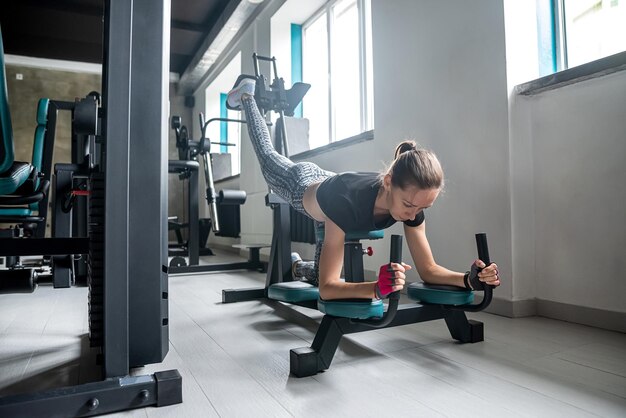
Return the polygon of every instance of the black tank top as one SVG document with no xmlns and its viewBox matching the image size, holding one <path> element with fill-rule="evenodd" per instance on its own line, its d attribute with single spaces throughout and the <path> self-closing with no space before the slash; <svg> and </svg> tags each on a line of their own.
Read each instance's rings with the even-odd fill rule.
<svg viewBox="0 0 626 418">
<path fill-rule="evenodd" d="M 344 172 L 328 178 L 321 183 L 316 192 L 317 201 L 325 215 L 341 228 L 345 232 L 361 232 L 388 228 L 397 222 L 390 216 L 376 222 L 374 218 L 374 205 L 381 185 L 378 173 L 362 172 Z M 404 221 L 405 225 L 413 227 L 420 225 L 424 220 L 424 214 L 421 210 L 412 221 Z"/>
</svg>

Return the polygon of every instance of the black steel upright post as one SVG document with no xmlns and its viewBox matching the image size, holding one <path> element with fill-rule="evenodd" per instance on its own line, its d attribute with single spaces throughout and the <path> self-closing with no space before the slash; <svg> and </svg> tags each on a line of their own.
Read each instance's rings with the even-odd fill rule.
<svg viewBox="0 0 626 418">
<path fill-rule="evenodd" d="M 118 376 L 127 373 L 128 367 L 158 362 L 162 361 L 168 349 L 168 331 L 167 278 L 164 267 L 167 257 L 167 122 L 168 108 L 170 4 L 168 0 L 135 0 L 131 2 L 123 0 L 109 0 L 107 25 L 105 34 L 106 52 L 105 90 L 103 96 L 106 115 L 103 130 L 106 146 L 105 162 L 106 186 L 105 207 L 106 213 L 104 263 L 105 284 L 104 289 L 104 324 L 105 340 L 104 356 L 106 375 Z M 126 350 L 129 356 L 121 355 Z M 121 358 L 128 359 L 122 364 Z"/>
<path fill-rule="evenodd" d="M 292 280 L 291 273 L 291 245 L 290 236 L 288 232 L 290 227 L 290 218 L 289 205 L 280 197 L 270 192 L 266 197 L 266 206 L 272 207 L 273 217 L 273 228 L 272 243 L 270 253 L 270 259 L 266 276 L 266 288 L 272 284 Z"/>
<path fill-rule="evenodd" d="M 103 103 L 106 112 L 103 124 L 103 136 L 105 141 L 104 166 L 106 175 L 105 186 L 109 189 L 105 196 L 105 225 L 104 262 L 105 282 L 103 288 L 103 334 L 106 336 L 103 341 L 103 369 L 106 378 L 127 375 L 129 368 L 129 236 L 129 175 L 131 104 L 131 78 L 133 2 L 121 0 L 107 0 L 106 6 L 103 77 Z"/>
<path fill-rule="evenodd" d="M 133 0 L 133 7 L 130 109 L 130 130 L 128 181 L 129 215 L 128 221 L 129 311 L 130 365 L 134 366 L 162 361 L 168 350 L 168 322 L 167 237 L 168 135 L 169 95 L 170 18 L 170 0 Z"/>
<path fill-rule="evenodd" d="M 164 406 L 182 402 L 182 380 L 178 371 L 172 370 L 141 376 L 129 376 L 130 365 L 160 362 L 168 351 L 167 312 L 167 280 L 163 263 L 166 258 L 166 218 L 167 190 L 166 131 L 170 9 L 169 0 L 107 0 L 105 6 L 105 21 L 103 81 L 103 100 L 105 112 L 103 128 L 104 148 L 104 177 L 101 172 L 91 173 L 90 218 L 90 232 L 89 243 L 91 280 L 97 279 L 99 283 L 90 283 L 90 304 L 97 304 L 100 311 L 91 311 L 90 325 L 98 322 L 99 329 L 89 329 L 98 339 L 102 348 L 104 380 L 70 387 L 53 389 L 43 392 L 0 398 L 0 416 L 25 417 L 88 416 L 153 405 Z M 65 242 L 69 246 L 60 253 L 73 254 L 83 251 L 73 246 L 77 237 L 54 240 L 57 245 Z M 47 253 L 35 247 L 36 254 Z M 96 312 L 101 319 L 95 320 Z"/>
</svg>

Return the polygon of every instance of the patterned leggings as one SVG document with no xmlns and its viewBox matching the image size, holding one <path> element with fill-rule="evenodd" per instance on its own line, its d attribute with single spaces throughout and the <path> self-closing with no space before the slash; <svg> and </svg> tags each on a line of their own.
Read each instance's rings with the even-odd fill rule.
<svg viewBox="0 0 626 418">
<path fill-rule="evenodd" d="M 314 183 L 320 182 L 336 173 L 324 170 L 315 164 L 310 162 L 295 163 L 286 157 L 280 154 L 274 149 L 266 122 L 262 116 L 253 97 L 247 95 L 242 98 L 242 107 L 245 113 L 249 135 L 264 177 L 271 190 L 282 198 L 296 210 L 308 216 L 303 206 L 303 196 L 308 186 Z M 323 241 L 317 240 L 314 262 L 300 262 L 296 273 L 306 278 L 306 280 L 316 285 L 318 284 L 319 261 Z M 314 221 L 316 228 L 321 227 L 321 223 Z"/>
</svg>

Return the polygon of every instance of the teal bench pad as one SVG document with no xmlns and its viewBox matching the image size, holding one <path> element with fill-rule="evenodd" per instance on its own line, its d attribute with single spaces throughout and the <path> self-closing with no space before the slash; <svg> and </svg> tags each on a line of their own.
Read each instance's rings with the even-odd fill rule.
<svg viewBox="0 0 626 418">
<path fill-rule="evenodd" d="M 345 238 L 345 242 L 351 242 L 363 240 L 371 240 L 382 239 L 384 236 L 384 230 L 375 230 L 371 231 L 364 231 L 350 232 L 346 233 Z M 316 239 L 319 241 L 323 241 L 325 236 L 325 232 L 323 228 L 316 228 L 315 232 L 316 234 Z"/>
<path fill-rule="evenodd" d="M 318 310 L 327 315 L 357 319 L 381 318 L 384 313 L 384 303 L 380 300 L 359 299 L 341 300 L 333 300 L 327 301 L 320 299 L 318 301 Z"/>
<path fill-rule="evenodd" d="M 319 288 L 309 283 L 301 281 L 293 281 L 291 282 L 282 282 L 271 285 L 268 289 L 268 298 L 284 302 L 292 303 L 316 300 L 319 298 Z"/>
<path fill-rule="evenodd" d="M 430 285 L 423 283 L 414 282 L 407 286 L 407 294 L 410 299 L 429 304 L 455 305 L 456 306 L 469 304 L 473 302 L 474 298 L 473 292 L 456 286 L 436 285 Z"/>
</svg>

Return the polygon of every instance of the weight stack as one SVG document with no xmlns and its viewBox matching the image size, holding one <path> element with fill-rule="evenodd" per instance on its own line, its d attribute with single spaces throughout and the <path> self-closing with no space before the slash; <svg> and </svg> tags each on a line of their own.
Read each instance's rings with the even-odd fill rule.
<svg viewBox="0 0 626 418">
<path fill-rule="evenodd" d="M 92 173 L 89 180 L 88 187 L 90 193 L 88 207 L 88 229 L 89 243 L 88 266 L 88 280 L 89 295 L 88 304 L 90 345 L 93 347 L 102 347 L 104 343 L 103 308 L 103 299 L 104 291 L 103 287 L 104 277 L 104 239 L 105 205 L 105 181 L 103 173 Z"/>
</svg>

